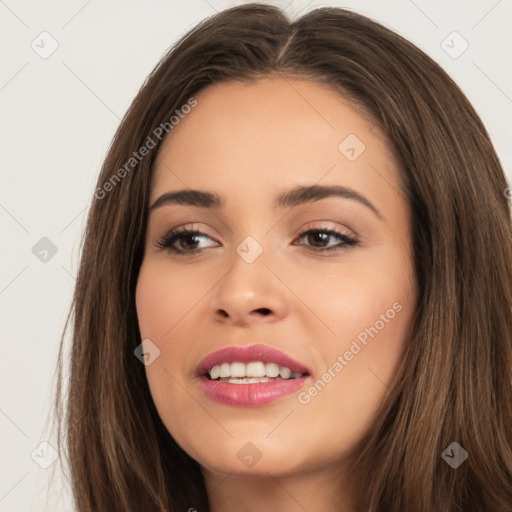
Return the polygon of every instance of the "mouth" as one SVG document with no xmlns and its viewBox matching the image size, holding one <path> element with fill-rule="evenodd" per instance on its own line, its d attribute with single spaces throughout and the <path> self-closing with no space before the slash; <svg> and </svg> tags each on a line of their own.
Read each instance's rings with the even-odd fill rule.
<svg viewBox="0 0 512 512">
<path fill-rule="evenodd" d="M 274 381 L 291 380 L 303 377 L 310 374 L 307 372 L 294 372 L 288 367 L 280 365 L 276 363 L 266 363 L 262 361 L 253 361 L 246 364 L 241 362 L 225 362 L 214 366 L 203 375 L 209 380 L 234 384 L 250 384 Z"/>
<path fill-rule="evenodd" d="M 197 373 L 203 389 L 209 398 L 219 403 L 232 406 L 245 407 L 251 407 L 263 405 L 273 402 L 299 390 L 312 379 L 311 371 L 305 366 L 279 351 L 263 345 L 252 345 L 241 347 L 228 347 L 213 353 L 206 357 L 198 366 Z"/>
</svg>

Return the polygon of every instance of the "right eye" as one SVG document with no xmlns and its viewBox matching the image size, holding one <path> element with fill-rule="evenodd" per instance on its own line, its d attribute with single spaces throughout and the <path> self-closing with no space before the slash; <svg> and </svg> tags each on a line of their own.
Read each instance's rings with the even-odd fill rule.
<svg viewBox="0 0 512 512">
<path fill-rule="evenodd" d="M 196 253 L 201 251 L 203 248 L 197 248 L 197 240 L 199 237 L 212 239 L 204 233 L 198 230 L 192 230 L 184 228 L 179 228 L 169 232 L 160 240 L 156 244 L 156 246 L 163 250 L 168 250 L 177 255 L 183 255 Z M 178 241 L 181 248 L 175 246 Z"/>
</svg>

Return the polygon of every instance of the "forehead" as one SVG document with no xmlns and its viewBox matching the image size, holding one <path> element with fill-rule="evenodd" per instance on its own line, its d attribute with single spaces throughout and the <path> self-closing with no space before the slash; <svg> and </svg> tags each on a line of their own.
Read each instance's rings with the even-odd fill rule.
<svg viewBox="0 0 512 512">
<path fill-rule="evenodd" d="M 163 142 L 154 167 L 151 198 L 170 189 L 197 188 L 216 190 L 226 195 L 232 193 L 248 195 L 257 191 L 275 195 L 276 189 L 292 184 L 311 184 L 320 181 L 376 190 L 386 183 L 397 189 L 397 160 L 390 145 L 378 127 L 362 114 L 358 107 L 326 85 L 308 81 L 279 78 L 265 78 L 251 83 L 228 82 L 209 86 L 196 95 L 197 104 L 189 114 L 184 115 Z"/>
</svg>

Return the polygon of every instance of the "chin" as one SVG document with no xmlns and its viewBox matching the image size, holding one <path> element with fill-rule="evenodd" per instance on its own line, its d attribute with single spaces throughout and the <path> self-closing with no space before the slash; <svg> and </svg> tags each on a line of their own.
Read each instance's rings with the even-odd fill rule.
<svg viewBox="0 0 512 512">
<path fill-rule="evenodd" d="M 268 428 L 265 433 L 261 432 L 252 436 L 237 436 L 233 438 L 227 437 L 222 441 L 217 440 L 208 444 L 194 447 L 195 458 L 204 469 L 215 473 L 232 474 L 243 476 L 254 476 L 268 477 L 269 473 L 275 476 L 286 476 L 313 469 L 321 461 L 315 460 L 315 450 L 307 451 L 300 439 L 296 439 L 291 436 L 280 436 L 276 435 L 274 439 L 265 438 L 268 433 Z"/>
</svg>

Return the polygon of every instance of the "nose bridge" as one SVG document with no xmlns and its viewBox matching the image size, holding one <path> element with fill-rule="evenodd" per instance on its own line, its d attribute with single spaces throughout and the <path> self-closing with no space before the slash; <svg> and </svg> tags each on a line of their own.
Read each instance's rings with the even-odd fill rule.
<svg viewBox="0 0 512 512">
<path fill-rule="evenodd" d="M 267 248 L 252 235 L 247 235 L 235 248 L 235 252 L 231 261 L 231 267 L 225 276 L 220 281 L 215 295 L 214 304 L 215 311 L 224 317 L 229 317 L 233 320 L 239 322 L 247 320 L 256 313 L 271 314 L 279 317 L 285 314 L 286 304 L 285 291 L 270 269 L 270 248 Z M 261 234 L 260 238 L 264 238 Z"/>
<path fill-rule="evenodd" d="M 268 249 L 253 236 L 249 235 L 244 238 L 234 249 L 235 253 L 231 260 L 231 269 L 222 283 L 224 293 L 239 297 L 239 300 L 250 300 L 259 296 L 263 298 L 265 289 L 272 285 L 268 282 L 272 276 L 272 274 L 267 267 L 269 254 Z"/>
</svg>

